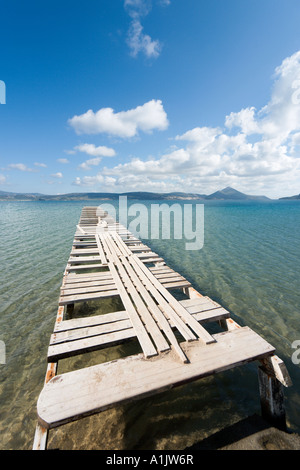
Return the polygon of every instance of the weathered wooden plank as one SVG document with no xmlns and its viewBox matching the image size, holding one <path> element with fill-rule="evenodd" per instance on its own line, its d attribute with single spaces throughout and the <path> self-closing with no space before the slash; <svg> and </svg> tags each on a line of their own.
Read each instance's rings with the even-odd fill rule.
<svg viewBox="0 0 300 470">
<path fill-rule="evenodd" d="M 89 241 L 94 242 L 95 240 L 95 234 L 79 233 L 74 235 L 74 240 L 82 240 L 86 242 Z"/>
<path fill-rule="evenodd" d="M 96 236 L 96 241 L 98 249 L 102 262 L 106 264 L 107 263 L 107 259 L 102 245 L 101 239 L 98 233 Z"/>
<path fill-rule="evenodd" d="M 167 352 L 156 359 L 144 360 L 142 355 L 132 356 L 115 361 L 82 369 L 57 376 L 45 385 L 38 399 L 37 410 L 40 424 L 47 428 L 52 428 L 98 412 L 119 404 L 128 402 L 156 394 L 182 384 L 222 371 L 226 370 L 269 355 L 274 352 L 274 348 L 248 327 L 235 330 L 215 335 L 217 342 L 205 346 L 198 342 L 186 343 L 182 345 L 189 360 L 188 366 L 177 361 L 173 352 Z"/>
<path fill-rule="evenodd" d="M 87 273 L 83 272 L 77 273 L 72 272 L 67 274 L 65 277 L 65 280 L 72 280 L 72 282 L 81 282 L 84 280 L 91 280 L 104 279 L 106 275 L 107 276 L 112 277 L 107 267 L 107 265 L 105 265 L 103 270 L 95 272 Z"/>
<path fill-rule="evenodd" d="M 214 321 L 218 321 L 226 319 L 230 317 L 230 316 L 229 312 L 225 309 L 221 307 L 213 309 L 202 311 L 190 311 L 189 307 L 187 309 L 193 316 L 197 321 L 202 323 Z"/>
<path fill-rule="evenodd" d="M 195 305 L 200 305 L 208 303 L 209 304 L 213 303 L 213 302 L 209 297 L 205 296 L 200 296 L 202 297 L 195 297 L 182 300 L 179 302 L 185 307 L 191 307 Z"/>
<path fill-rule="evenodd" d="M 180 303 L 187 309 L 191 312 L 191 313 L 200 309 L 202 310 L 217 308 L 221 307 L 221 305 L 217 303 L 208 297 L 206 296 L 202 296 L 204 297 L 196 297 L 194 298 L 181 300 Z"/>
<path fill-rule="evenodd" d="M 117 321 L 124 320 L 129 318 L 127 312 L 124 310 L 120 311 L 109 313 L 105 314 L 95 315 L 88 317 L 73 318 L 68 320 L 64 320 L 58 323 L 55 323 L 54 332 L 57 332 L 71 330 L 77 328 L 84 328 L 92 326 L 95 326 L 107 323 L 112 323 Z"/>
<path fill-rule="evenodd" d="M 80 263 L 95 262 L 102 261 L 100 256 L 80 256 L 76 257 L 70 257 L 68 261 L 68 263 L 72 264 L 76 263 Z"/>
<path fill-rule="evenodd" d="M 86 287 L 96 285 L 103 285 L 105 282 L 112 281 L 112 275 L 108 275 L 104 277 L 94 278 L 86 278 L 81 280 L 77 279 L 73 281 L 72 279 L 68 279 L 66 280 L 62 289 L 65 287 L 68 288 L 73 288 Z"/>
<path fill-rule="evenodd" d="M 85 231 L 82 229 L 84 228 L 82 228 L 78 225 L 76 225 L 77 228 L 80 233 L 85 234 Z"/>
<path fill-rule="evenodd" d="M 158 280 L 163 281 L 169 279 L 170 279 L 170 281 L 182 280 L 186 280 L 184 277 L 179 274 L 175 272 L 157 273 L 155 272 L 153 273 Z"/>
<path fill-rule="evenodd" d="M 85 294 L 79 295 L 81 294 L 66 296 L 61 296 L 59 300 L 59 304 L 60 306 L 74 303 L 92 300 L 96 300 L 97 299 L 110 297 L 117 296 L 119 295 L 118 291 L 115 287 L 115 289 L 112 289 L 94 293 Z"/>
<path fill-rule="evenodd" d="M 97 247 L 97 244 L 94 242 L 81 242 L 73 241 L 73 242 L 72 246 L 75 247 L 81 247 L 79 248 L 85 247 L 89 247 L 94 248 L 92 247 Z"/>
<path fill-rule="evenodd" d="M 136 256 L 140 258 L 140 259 L 147 258 L 155 258 L 160 256 L 156 253 L 151 251 L 150 252 L 142 253 L 136 253 Z"/>
<path fill-rule="evenodd" d="M 103 282 L 107 281 L 111 281 L 113 280 L 111 275 L 109 275 L 101 277 L 85 277 L 81 279 L 81 276 L 77 278 L 70 278 L 67 275 L 64 283 L 61 289 L 65 287 L 70 288 L 78 286 L 78 287 L 83 286 L 83 287 L 95 284 L 101 285 Z M 93 273 L 86 273 L 89 274 L 95 274 Z"/>
<path fill-rule="evenodd" d="M 207 306 L 203 306 L 199 305 L 200 306 L 185 307 L 190 314 L 195 315 L 199 313 L 206 313 L 210 316 L 213 316 L 215 311 L 217 315 L 222 314 L 224 314 L 224 318 L 226 318 L 230 316 L 229 312 L 225 309 L 223 307 L 209 306 L 209 304 L 205 305 Z"/>
<path fill-rule="evenodd" d="M 142 245 L 142 244 L 138 246 L 130 246 L 130 250 L 133 252 L 150 252 L 152 251 L 151 248 L 150 248 L 145 245 Z"/>
<path fill-rule="evenodd" d="M 97 283 L 97 284 L 93 286 L 83 287 L 77 287 L 70 288 L 66 286 L 63 287 L 61 291 L 61 296 L 65 297 L 69 295 L 85 294 L 88 293 L 99 292 L 116 289 L 116 287 L 114 281 L 110 280 L 111 281 L 103 281 L 101 284 Z"/>
<path fill-rule="evenodd" d="M 141 261 L 146 264 L 149 263 L 164 262 L 164 259 L 160 257 L 152 257 L 148 258 L 143 258 Z"/>
<path fill-rule="evenodd" d="M 158 271 L 152 271 L 151 267 L 148 268 L 157 279 L 160 279 L 160 276 L 164 275 L 167 276 L 173 275 L 178 276 L 179 274 L 169 268 L 165 265 L 165 266 L 155 268 L 160 270 Z"/>
<path fill-rule="evenodd" d="M 139 239 L 132 236 L 128 236 L 127 238 L 121 237 L 123 242 L 127 245 L 130 245 L 135 244 L 142 241 L 139 240 Z"/>
<path fill-rule="evenodd" d="M 50 345 L 53 345 L 73 341 L 84 339 L 91 337 L 115 332 L 130 328 L 132 328 L 131 322 L 128 318 L 123 320 L 85 327 L 75 328 L 69 330 L 56 332 L 51 335 L 50 340 Z"/>
<path fill-rule="evenodd" d="M 79 283 L 81 282 L 74 283 L 66 282 L 64 286 L 61 289 L 62 292 L 65 289 L 69 289 L 67 290 L 74 289 L 87 288 L 101 286 L 109 284 L 113 284 L 113 279 L 111 278 L 104 280 L 89 281 L 87 280 L 84 282 Z"/>
<path fill-rule="evenodd" d="M 95 264 L 77 265 L 67 266 L 67 271 L 73 271 L 89 269 L 102 268 L 107 266 L 107 264 L 101 264 L 95 263 Z"/>
<path fill-rule="evenodd" d="M 85 339 L 58 344 L 54 345 L 50 345 L 48 349 L 48 362 L 57 361 L 61 359 L 74 356 L 80 354 L 113 346 L 136 337 L 136 333 L 132 327 L 130 328 L 111 333 L 95 336 Z M 71 400 L 72 396 L 71 394 L 69 398 Z"/>
<path fill-rule="evenodd" d="M 177 289 L 186 287 L 190 287 L 191 285 L 192 284 L 187 281 L 177 280 L 179 281 L 173 282 L 169 282 L 163 281 L 161 282 L 163 286 L 167 289 Z"/>
<path fill-rule="evenodd" d="M 72 256 L 76 256 L 88 254 L 88 255 L 93 254 L 99 254 L 99 249 L 98 251 L 97 244 L 95 248 L 76 249 L 71 251 L 70 255 Z"/>
</svg>

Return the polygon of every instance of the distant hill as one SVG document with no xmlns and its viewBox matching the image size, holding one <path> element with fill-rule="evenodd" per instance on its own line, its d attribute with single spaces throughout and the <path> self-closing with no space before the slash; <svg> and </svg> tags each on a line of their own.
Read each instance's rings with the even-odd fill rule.
<svg viewBox="0 0 300 470">
<path fill-rule="evenodd" d="M 178 192 L 168 193 L 137 192 L 117 193 L 73 193 L 54 195 L 49 195 L 37 193 L 16 193 L 0 191 L 0 200 L 30 200 L 34 201 L 49 200 L 58 200 L 56 201 L 65 200 L 91 200 L 95 199 L 104 200 L 115 200 L 119 198 L 119 196 L 126 196 L 130 199 L 145 200 L 152 200 L 193 199 L 204 199 L 207 197 L 205 194 L 185 193 Z"/>
<path fill-rule="evenodd" d="M 300 200 L 300 194 L 297 195 L 288 197 L 283 197 L 279 199 L 281 200 Z"/>
<path fill-rule="evenodd" d="M 222 190 L 216 192 L 206 197 L 206 199 L 211 200 L 215 199 L 224 200 L 266 200 L 270 199 L 265 196 L 253 196 L 245 194 L 230 187 L 227 187 Z"/>
<path fill-rule="evenodd" d="M 62 201 L 97 200 L 117 200 L 121 196 L 126 196 L 130 199 L 145 200 L 238 200 L 242 201 L 251 200 L 268 200 L 267 196 L 251 196 L 238 191 L 230 187 L 227 187 L 210 195 L 191 193 L 176 192 L 166 193 L 138 192 L 114 193 L 73 193 L 54 195 L 48 195 L 37 193 L 17 193 L 0 191 L 0 201 L 11 201 L 15 200 L 26 201 Z"/>
<path fill-rule="evenodd" d="M 43 195 L 36 193 L 18 193 L 10 192 L 0 191 L 0 200 L 38 200 L 39 197 Z"/>
</svg>

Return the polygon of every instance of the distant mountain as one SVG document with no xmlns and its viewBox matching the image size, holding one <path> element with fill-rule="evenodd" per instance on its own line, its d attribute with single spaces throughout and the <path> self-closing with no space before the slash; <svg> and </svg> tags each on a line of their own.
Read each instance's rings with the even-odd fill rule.
<svg viewBox="0 0 300 470">
<path fill-rule="evenodd" d="M 288 197 L 283 197 L 279 199 L 281 200 L 300 200 L 300 194 L 297 195 Z"/>
<path fill-rule="evenodd" d="M 48 195 L 37 193 L 17 193 L 0 191 L 0 201 L 7 201 L 20 200 L 27 201 L 63 201 L 96 200 L 117 200 L 121 196 L 126 196 L 130 199 L 145 200 L 238 200 L 242 201 L 251 200 L 270 200 L 265 196 L 249 196 L 230 187 L 227 187 L 210 195 L 191 193 L 176 192 L 168 193 L 136 192 L 114 193 L 73 193 L 54 195 Z"/>
<path fill-rule="evenodd" d="M 245 194 L 230 187 L 227 187 L 222 190 L 216 192 L 206 197 L 206 199 L 211 200 L 215 199 L 222 200 L 266 200 L 270 199 L 265 196 L 253 196 Z"/>
</svg>

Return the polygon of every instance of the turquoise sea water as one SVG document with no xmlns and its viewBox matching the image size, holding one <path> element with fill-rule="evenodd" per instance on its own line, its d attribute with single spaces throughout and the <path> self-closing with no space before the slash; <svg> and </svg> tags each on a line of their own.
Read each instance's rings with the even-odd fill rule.
<svg viewBox="0 0 300 470">
<path fill-rule="evenodd" d="M 288 428 L 292 431 L 300 433 L 300 366 L 292 362 L 293 342 L 300 339 L 300 288 L 299 278 L 300 246 L 300 201 L 248 202 L 211 202 L 205 203 L 204 215 L 204 247 L 197 251 L 184 251 L 184 240 L 144 240 L 147 244 L 163 257 L 169 266 L 178 271 L 190 281 L 196 289 L 220 303 L 231 312 L 232 317 L 242 325 L 248 325 L 274 346 L 279 357 L 284 360 L 293 381 L 293 387 L 285 390 Z M 87 205 L 98 205 L 101 201 L 74 202 L 0 202 L 1 265 L 0 274 L 0 341 L 5 342 L 6 363 L 0 365 L 0 449 L 31 449 L 36 425 L 36 402 L 44 381 L 49 340 L 54 324 L 63 272 L 69 256 L 76 225 L 82 208 Z M 52 431 L 49 436 L 49 448 L 150 449 L 182 449 L 250 415 L 260 412 L 256 364 L 249 364 L 139 402 L 117 408 Z M 104 361 L 130 353 L 132 346 L 124 346 L 94 354 L 90 361 Z M 81 365 L 79 356 L 65 366 L 70 368 Z"/>
</svg>

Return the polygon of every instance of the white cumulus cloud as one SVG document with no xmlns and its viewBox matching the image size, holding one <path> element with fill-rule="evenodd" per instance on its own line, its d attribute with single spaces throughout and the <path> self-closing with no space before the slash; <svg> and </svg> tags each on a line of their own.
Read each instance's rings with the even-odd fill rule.
<svg viewBox="0 0 300 470">
<path fill-rule="evenodd" d="M 239 127 L 244 134 L 250 135 L 254 133 L 259 133 L 259 127 L 256 121 L 255 116 L 255 107 L 243 109 L 238 112 L 231 112 L 229 116 L 226 116 L 225 122 L 225 126 L 230 129 L 235 127 Z"/>
<path fill-rule="evenodd" d="M 94 144 L 90 144 L 86 143 L 85 144 L 81 144 L 75 147 L 74 148 L 74 149 L 92 156 L 99 157 L 103 157 L 101 156 L 107 157 L 111 157 L 116 155 L 116 153 L 114 149 L 104 146 L 100 146 L 96 147 Z"/>
<path fill-rule="evenodd" d="M 88 170 L 91 169 L 92 166 L 98 166 L 102 159 L 101 157 L 95 157 L 97 158 L 89 159 L 79 165 L 79 169 L 80 168 L 84 170 Z"/>
<path fill-rule="evenodd" d="M 128 138 L 136 136 L 140 130 L 147 133 L 151 132 L 156 129 L 161 130 L 165 130 L 168 126 L 168 122 L 167 115 L 160 100 L 152 100 L 146 103 L 133 109 L 116 113 L 112 108 L 102 108 L 96 112 L 89 110 L 85 113 L 81 115 L 72 117 L 68 122 L 73 127 L 77 134 L 98 134 L 103 133 L 124 138 Z"/>
<path fill-rule="evenodd" d="M 88 155 L 94 156 L 94 158 L 87 160 L 79 165 L 79 169 L 80 168 L 84 170 L 88 170 L 92 168 L 91 167 L 99 165 L 103 157 L 112 157 L 116 155 L 116 153 L 114 149 L 104 146 L 99 146 L 97 147 L 93 144 L 84 143 L 86 144 L 81 144 L 75 147 L 74 146 L 74 150 L 84 153 Z"/>
</svg>

